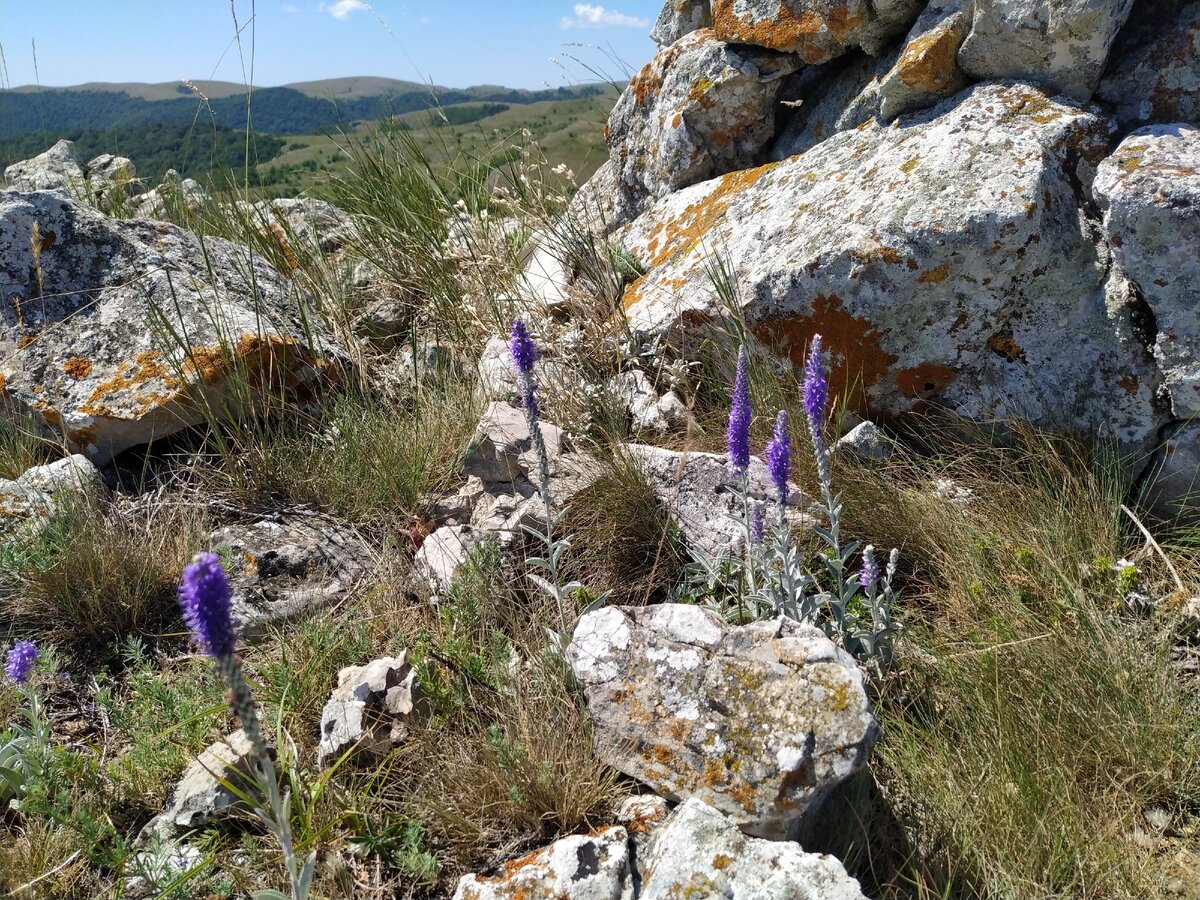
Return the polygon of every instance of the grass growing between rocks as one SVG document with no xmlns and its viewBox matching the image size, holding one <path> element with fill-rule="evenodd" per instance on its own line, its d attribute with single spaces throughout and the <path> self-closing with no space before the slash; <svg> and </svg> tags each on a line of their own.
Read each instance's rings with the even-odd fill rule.
<svg viewBox="0 0 1200 900">
<path fill-rule="evenodd" d="M 46 462 L 52 457 L 54 448 L 41 433 L 32 419 L 12 419 L 5 417 L 0 419 L 0 479 L 15 479 L 28 469 Z"/>
</svg>

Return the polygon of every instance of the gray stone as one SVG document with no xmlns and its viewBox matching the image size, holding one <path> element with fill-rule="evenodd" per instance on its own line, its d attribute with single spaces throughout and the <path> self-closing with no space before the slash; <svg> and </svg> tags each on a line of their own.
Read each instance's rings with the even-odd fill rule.
<svg viewBox="0 0 1200 900">
<path fill-rule="evenodd" d="M 1110 124 L 1024 84 L 977 86 L 922 114 L 833 136 L 800 156 L 689 187 L 657 203 L 622 233 L 627 247 L 649 271 L 626 291 L 623 302 L 631 328 L 685 339 L 689 331 L 726 314 L 707 272 L 717 248 L 728 262 L 751 334 L 779 355 L 803 366 L 812 334 L 825 335 L 834 390 L 850 384 L 849 406 L 888 416 L 935 406 L 987 422 L 1023 421 L 1064 430 L 1096 431 L 1138 450 L 1153 442 L 1164 419 L 1155 402 L 1160 376 L 1136 329 L 1136 304 L 1108 304 L 1107 251 L 1095 238 L 1075 182 L 1106 153 Z"/>
<path fill-rule="evenodd" d="M 1124 129 L 1132 129 L 1145 124 L 1183 122 L 1200 125 L 1200 3 L 1177 4 L 1171 0 L 1144 0 L 1137 4 L 1111 53 L 1110 66 L 1097 92 L 1099 97 L 1114 105 L 1116 118 Z"/>
<path fill-rule="evenodd" d="M 78 453 L 51 463 L 30 468 L 14 480 L 0 479 L 0 538 L 11 539 L 21 532 L 28 534 L 44 526 L 50 519 L 57 508 L 56 498 L 61 499 L 62 495 L 93 496 L 106 492 L 106 486 L 100 473 L 87 458 Z"/>
<path fill-rule="evenodd" d="M 613 387 L 625 405 L 634 431 L 647 431 L 659 434 L 688 429 L 692 417 L 686 406 L 672 390 L 660 396 L 647 375 L 641 369 L 621 373 L 613 379 Z"/>
<path fill-rule="evenodd" d="M 969 0 L 965 0 L 968 8 L 964 9 L 964 0 L 933 0 L 913 26 L 894 65 L 882 78 L 878 89 L 880 116 L 889 121 L 900 115 L 933 105 L 937 101 L 952 96 L 967 85 L 967 77 L 958 64 L 957 55 L 970 27 Z"/>
<path fill-rule="evenodd" d="M 10 190 L 19 191 L 37 191 L 52 190 L 61 191 L 72 197 L 80 197 L 83 193 L 86 182 L 84 171 L 75 153 L 74 142 L 60 139 L 53 147 L 35 157 L 12 164 L 4 170 L 4 177 Z"/>
<path fill-rule="evenodd" d="M 98 208 L 108 213 L 123 211 L 130 198 L 136 182 L 136 168 L 133 162 L 127 158 L 103 153 L 87 163 L 86 172 L 89 200 Z"/>
<path fill-rule="evenodd" d="M 611 159 L 620 180 L 619 204 L 623 211 L 641 209 L 645 203 L 697 182 L 750 165 L 774 133 L 774 102 L 784 77 L 796 69 L 796 59 L 754 48 L 735 47 L 715 39 L 710 29 L 702 29 L 689 34 L 660 53 L 633 77 L 610 114 L 605 133 Z"/>
<path fill-rule="evenodd" d="M 1134 0 L 974 0 L 971 29 L 958 53 L 958 63 L 965 72 L 977 79 L 1013 78 L 1029 81 L 1080 100 L 1089 100 L 1101 77 L 1116 35 L 1129 15 Z"/>
<path fill-rule="evenodd" d="M 111 219 L 56 192 L 1 192 L 0 197 L 0 405 L 19 415 L 39 416 L 52 434 L 64 435 L 68 446 L 102 465 L 123 450 L 207 421 L 206 411 L 229 414 L 246 385 L 278 395 L 284 388 L 310 391 L 341 370 L 345 354 L 323 330 L 305 295 L 250 250 L 219 238 L 200 240 L 192 233 L 165 223 Z"/>
<path fill-rule="evenodd" d="M 576 835 L 560 839 L 550 846 L 505 864 L 502 871 L 494 876 L 466 875 L 460 878 L 453 900 L 633 900 L 633 892 L 627 836 L 624 827 L 614 826 L 592 835 Z"/>
<path fill-rule="evenodd" d="M 422 713 L 422 696 L 415 669 L 408 662 L 404 651 L 399 656 L 379 658 L 364 665 L 343 668 L 338 674 L 338 683 L 322 711 L 318 764 L 322 768 L 338 761 L 349 751 L 355 760 L 375 760 L 384 756 L 406 738 L 415 718 Z"/>
<path fill-rule="evenodd" d="M 1185 526 L 1200 523 L 1200 419 L 1173 428 L 1153 457 L 1145 476 L 1146 482 L 1144 502 L 1154 517 L 1160 521 Z"/>
<path fill-rule="evenodd" d="M 1175 416 L 1182 419 L 1200 415 L 1200 264 L 1194 251 L 1200 244 L 1200 130 L 1188 125 L 1156 125 L 1137 130 L 1124 139 L 1113 154 L 1101 163 L 1092 189 L 1104 213 L 1104 226 L 1114 262 L 1124 276 L 1134 283 L 1158 326 L 1153 346 Z"/>
<path fill-rule="evenodd" d="M 584 690 L 593 724 L 595 752 L 601 760 L 671 799 L 699 798 L 718 808 L 746 833 L 775 838 L 785 836 L 807 809 L 822 801 L 827 791 L 864 766 L 880 730 L 870 710 L 861 670 L 817 628 L 784 619 L 731 628 L 716 613 L 691 605 L 665 604 L 647 607 L 609 607 L 583 615 L 576 626 L 566 657 Z"/>
<path fill-rule="evenodd" d="M 243 730 L 239 729 L 206 748 L 184 772 L 169 798 L 163 811 L 148 822 L 141 833 L 143 839 L 171 840 L 176 834 L 235 817 L 250 811 L 249 805 L 230 789 L 229 785 L 237 786 L 242 793 L 253 796 L 258 792 L 256 768 L 250 741 Z"/>
<path fill-rule="evenodd" d="M 665 0 L 662 8 L 651 32 L 651 38 L 661 47 L 669 46 L 688 34 L 701 28 L 711 27 L 712 23 L 709 0 Z"/>
<path fill-rule="evenodd" d="M 641 878 L 640 900 L 676 900 L 687 897 L 725 897 L 740 900 L 866 900 L 857 881 L 849 876 L 840 862 L 832 856 L 806 852 L 795 842 L 766 840 L 745 836 L 716 809 L 694 797 L 683 802 L 653 836 L 644 855 L 638 855 Z"/>
<path fill-rule="evenodd" d="M 441 526 L 425 537 L 413 560 L 414 574 L 435 597 L 444 596 L 460 568 L 470 557 L 471 553 L 487 536 L 486 531 L 462 524 Z"/>
<path fill-rule="evenodd" d="M 836 442 L 833 453 L 849 453 L 861 459 L 882 461 L 891 458 L 895 452 L 894 443 L 871 421 L 864 421 L 853 428 Z"/>
<path fill-rule="evenodd" d="M 540 483 L 537 458 L 527 418 L 523 409 L 502 402 L 493 402 L 488 407 L 480 420 L 472 447 L 463 464 L 463 472 L 487 482 L 511 483 L 525 478 L 536 484 Z M 558 468 L 559 456 L 575 451 L 569 437 L 559 426 L 543 421 L 539 424 L 547 452 L 552 476 Z"/>
<path fill-rule="evenodd" d="M 796 54 L 803 62 L 810 65 L 823 63 L 854 48 L 860 48 L 871 55 L 879 55 L 890 40 L 904 33 L 918 16 L 922 6 L 921 0 L 843 0 L 837 3 L 826 0 L 712 0 L 711 7 L 714 31 L 719 39 L 733 43 L 748 44 Z"/>
<path fill-rule="evenodd" d="M 169 169 L 164 175 L 164 181 L 154 188 L 132 199 L 132 217 L 147 219 L 162 219 L 168 217 L 181 217 L 199 212 L 211 201 L 208 194 L 198 182 L 190 178 L 183 178 L 175 169 Z"/>
</svg>

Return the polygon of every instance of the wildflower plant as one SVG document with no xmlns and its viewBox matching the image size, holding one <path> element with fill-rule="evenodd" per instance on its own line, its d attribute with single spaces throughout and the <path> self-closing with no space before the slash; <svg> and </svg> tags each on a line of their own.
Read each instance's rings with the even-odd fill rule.
<svg viewBox="0 0 1200 900">
<path fill-rule="evenodd" d="M 562 582 L 562 557 L 571 544 L 566 537 L 555 538 L 555 532 L 562 521 L 565 510 L 555 511 L 550 484 L 549 458 L 539 420 L 539 412 L 534 375 L 534 366 L 538 358 L 538 350 L 524 322 L 518 319 L 513 321 L 511 333 L 510 351 L 517 374 L 518 390 L 538 462 L 538 488 L 544 506 L 545 526 L 541 529 L 528 525 L 522 527 L 545 546 L 545 555 L 528 558 L 527 562 L 546 573 L 547 578 L 532 572 L 528 576 L 536 585 L 554 600 L 559 618 L 561 643 L 567 639 L 567 606 L 574 593 L 584 586 L 578 581 Z"/>
<path fill-rule="evenodd" d="M 18 714 L 26 721 L 11 726 L 0 741 L 0 807 L 17 808 L 33 782 L 41 779 L 49 763 L 51 748 L 51 726 L 43 713 L 37 689 L 28 681 L 40 653 L 34 643 L 27 640 L 17 640 L 7 653 L 4 668 L 5 676 L 17 685 L 24 695 L 26 702 Z"/>
<path fill-rule="evenodd" d="M 204 552 L 197 555 L 184 571 L 179 589 L 179 601 L 184 620 L 202 651 L 214 659 L 219 673 L 229 688 L 231 704 L 250 743 L 257 785 L 267 800 L 256 812 L 270 831 L 279 839 L 288 876 L 292 900 L 307 900 L 317 859 L 314 850 L 302 864 L 298 863 L 292 837 L 290 822 L 291 797 L 289 793 L 281 793 L 273 762 L 263 738 L 256 705 L 235 650 L 237 630 L 232 611 L 232 590 L 216 553 Z M 286 896 L 278 890 L 256 891 L 254 900 L 286 900 Z"/>
</svg>

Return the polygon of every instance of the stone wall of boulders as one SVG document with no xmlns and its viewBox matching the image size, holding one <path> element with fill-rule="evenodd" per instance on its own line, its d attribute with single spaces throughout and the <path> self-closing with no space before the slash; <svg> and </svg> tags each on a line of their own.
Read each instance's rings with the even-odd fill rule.
<svg viewBox="0 0 1200 900">
<path fill-rule="evenodd" d="M 1185 470 L 1200 452 L 1192 419 L 1200 412 L 1200 277 L 1195 252 L 1200 210 L 1200 4 L 1163 0 L 900 0 L 870 3 L 853 0 L 669 0 L 653 29 L 660 51 L 629 83 L 605 129 L 611 157 L 580 197 L 605 199 L 604 222 L 647 271 L 624 292 L 624 308 L 632 325 L 654 336 L 696 329 L 721 316 L 722 307 L 708 274 L 715 254 L 724 255 L 744 316 L 755 338 L 781 356 L 800 361 L 811 335 L 821 333 L 832 352 L 835 386 L 850 391 L 853 404 L 876 417 L 940 410 L 990 423 L 1021 421 L 1109 438 L 1128 451 L 1153 452 L 1166 480 L 1192 483 Z"/>
</svg>

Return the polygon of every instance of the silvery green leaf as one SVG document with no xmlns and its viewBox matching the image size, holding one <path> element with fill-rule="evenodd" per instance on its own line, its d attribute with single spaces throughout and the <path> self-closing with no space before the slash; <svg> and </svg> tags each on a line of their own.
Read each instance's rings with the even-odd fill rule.
<svg viewBox="0 0 1200 900">
<path fill-rule="evenodd" d="M 254 892 L 251 896 L 253 900 L 290 900 L 287 896 L 278 890 L 272 889 L 262 889 Z"/>
<path fill-rule="evenodd" d="M 559 597 L 559 589 L 547 580 L 533 573 L 527 573 L 527 577 L 536 585 L 544 591 L 550 596 L 556 599 Z"/>
<path fill-rule="evenodd" d="M 316 852 L 314 851 L 309 854 L 299 875 L 298 884 L 300 896 L 297 900 L 302 900 L 308 896 L 312 879 L 315 871 L 316 857 Z"/>
</svg>

